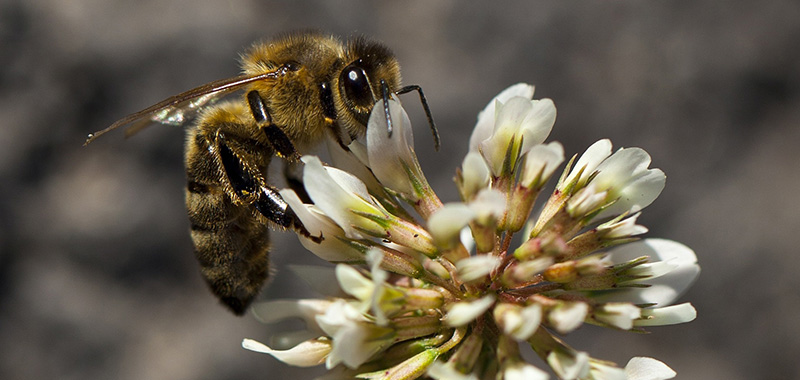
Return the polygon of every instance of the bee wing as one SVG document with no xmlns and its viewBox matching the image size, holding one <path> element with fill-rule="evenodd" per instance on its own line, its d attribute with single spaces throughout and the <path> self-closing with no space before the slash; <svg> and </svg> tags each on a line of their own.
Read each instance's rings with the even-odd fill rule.
<svg viewBox="0 0 800 380">
<path fill-rule="evenodd" d="M 287 69 L 283 67 L 277 70 L 254 75 L 245 75 L 211 82 L 166 99 L 145 109 L 131 114 L 119 120 L 102 130 L 89 134 L 84 146 L 106 133 L 123 126 L 130 125 L 125 134 L 127 138 L 155 122 L 158 123 L 178 126 L 183 124 L 205 106 L 225 95 L 246 85 L 261 80 L 272 80 L 286 73 Z"/>
</svg>

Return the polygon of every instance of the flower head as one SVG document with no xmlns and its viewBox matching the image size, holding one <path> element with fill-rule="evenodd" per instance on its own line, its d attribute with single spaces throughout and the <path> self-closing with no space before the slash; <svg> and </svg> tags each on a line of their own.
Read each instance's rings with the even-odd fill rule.
<svg viewBox="0 0 800 380">
<path fill-rule="evenodd" d="M 275 301 L 254 310 L 264 322 L 295 316 L 305 320 L 308 328 L 286 350 L 277 350 L 247 339 L 243 345 L 250 350 L 266 353 L 289 364 L 301 366 L 325 363 L 329 369 L 342 368 L 351 377 L 366 379 L 411 379 L 427 376 L 434 379 L 547 379 L 546 372 L 523 359 L 519 345 L 529 345 L 560 379 L 667 379 L 676 374 L 663 363 L 651 358 L 634 358 L 623 368 L 570 347 L 561 336 L 580 328 L 605 327 L 617 330 L 641 331 L 646 327 L 693 321 L 697 313 L 689 303 L 671 305 L 700 273 L 694 253 L 682 244 L 662 239 L 639 239 L 648 229 L 636 223 L 641 211 L 659 195 L 666 179 L 662 171 L 650 168 L 650 156 L 640 148 L 622 148 L 612 153 L 610 140 L 600 140 L 579 157 L 568 162 L 553 192 L 543 202 L 540 213 L 533 213 L 539 195 L 564 159 L 564 148 L 557 142 L 544 143 L 555 121 L 555 107 L 550 99 L 533 100 L 533 86 L 518 83 L 500 94 L 480 113 L 470 141 L 470 149 L 455 177 L 461 200 L 443 205 L 428 183 L 415 156 L 409 118 L 394 98 L 387 102 L 395 132 L 389 137 L 383 101 L 379 101 L 369 119 L 366 143 L 354 140 L 349 151 L 331 155 L 349 170 L 326 165 L 318 157 L 304 156 L 304 186 L 313 203 L 304 204 L 291 189 L 280 192 L 310 234 L 325 237 L 317 241 L 300 234 L 301 243 L 320 258 L 337 263 L 335 277 L 340 293 L 324 300 Z"/>
</svg>

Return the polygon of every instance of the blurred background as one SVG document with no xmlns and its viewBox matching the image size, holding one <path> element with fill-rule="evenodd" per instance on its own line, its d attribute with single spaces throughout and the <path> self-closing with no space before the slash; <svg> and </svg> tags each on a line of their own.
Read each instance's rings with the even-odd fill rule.
<svg viewBox="0 0 800 380">
<path fill-rule="evenodd" d="M 638 221 L 651 229 L 648 236 L 675 239 L 695 249 L 704 273 L 682 300 L 693 302 L 700 316 L 689 325 L 655 328 L 645 336 L 586 327 L 567 340 L 575 347 L 624 365 L 631 356 L 653 356 L 671 365 L 682 379 L 792 379 L 800 377 L 800 322 L 800 276 L 796 275 L 800 224 L 800 171 L 800 3 L 793 0 L 745 1 L 621 1 L 471 2 L 264 1 L 230 0 L 200 4 L 194 1 L 0 0 L 0 298 L 0 379 L 244 379 L 311 378 L 315 370 L 298 370 L 239 347 L 243 337 L 266 341 L 271 330 L 248 316 L 239 319 L 223 309 L 207 290 L 194 261 L 184 208 L 183 129 L 154 127 L 126 141 L 117 132 L 83 148 L 86 134 L 169 96 L 210 81 L 238 75 L 237 55 L 255 41 L 288 31 L 312 27 L 345 37 L 366 33 L 393 48 L 403 68 L 404 83 L 423 85 L 443 138 L 442 150 L 435 153 L 416 102 L 407 102 L 417 129 L 417 150 L 432 185 L 445 201 L 458 199 L 451 179 L 467 148 L 466 144 L 478 111 L 499 91 L 522 80 L 537 85 L 536 97 L 552 97 L 559 112 L 550 140 L 562 141 L 568 154 L 578 153 L 600 138 L 610 137 L 616 146 L 643 146 L 668 177 L 666 190 Z M 313 295 L 285 266 L 323 263 L 303 250 L 292 233 L 274 233 L 273 264 L 278 270 L 263 299 Z"/>
</svg>

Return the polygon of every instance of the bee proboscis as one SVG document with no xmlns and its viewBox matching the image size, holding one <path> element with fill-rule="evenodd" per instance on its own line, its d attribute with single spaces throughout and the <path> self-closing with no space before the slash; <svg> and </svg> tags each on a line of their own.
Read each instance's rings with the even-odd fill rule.
<svg viewBox="0 0 800 380">
<path fill-rule="evenodd" d="M 322 236 L 311 236 L 274 187 L 267 181 L 267 170 L 273 155 L 283 157 L 287 184 L 299 193 L 304 193 L 301 179 L 295 174 L 300 154 L 330 137 L 345 149 L 352 140 L 364 135 L 369 115 L 378 99 L 384 99 L 384 105 L 390 95 L 417 91 L 429 122 L 437 150 L 440 141 L 421 87 L 414 85 L 401 87 L 399 64 L 389 49 L 378 43 L 359 37 L 345 43 L 335 37 L 317 33 L 298 33 L 283 36 L 265 43 L 256 43 L 242 57 L 243 75 L 206 84 L 166 99 L 154 105 L 120 119 L 105 129 L 89 135 L 86 145 L 108 131 L 127 125 L 126 137 L 153 123 L 180 125 L 194 120 L 187 132 L 185 158 L 187 180 L 186 203 L 195 251 L 203 276 L 216 296 L 237 315 L 243 314 L 263 286 L 269 274 L 269 230 L 275 227 L 292 229 L 310 238 L 320 240 Z M 214 103 L 217 99 L 243 89 L 244 96 Z M 387 105 L 385 110 L 390 134 L 392 126 Z"/>
</svg>

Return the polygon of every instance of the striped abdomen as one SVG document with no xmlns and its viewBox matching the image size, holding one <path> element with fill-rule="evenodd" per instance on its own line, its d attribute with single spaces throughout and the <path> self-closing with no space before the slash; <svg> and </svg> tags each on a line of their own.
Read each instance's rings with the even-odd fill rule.
<svg viewBox="0 0 800 380">
<path fill-rule="evenodd" d="M 202 119 L 199 125 L 188 132 L 186 150 L 186 170 L 187 176 L 186 205 L 191 226 L 191 235 L 202 274 L 215 295 L 235 313 L 240 315 L 244 312 L 263 286 L 269 274 L 269 225 L 255 213 L 252 204 L 232 201 L 231 196 L 226 189 L 226 174 L 221 168 L 210 146 L 209 134 L 225 128 L 225 124 L 216 123 L 213 116 Z M 255 155 L 265 172 L 272 153 L 268 150 Z"/>
</svg>

